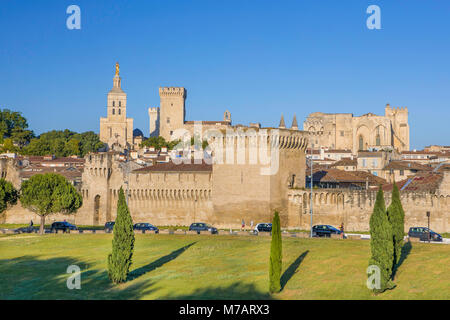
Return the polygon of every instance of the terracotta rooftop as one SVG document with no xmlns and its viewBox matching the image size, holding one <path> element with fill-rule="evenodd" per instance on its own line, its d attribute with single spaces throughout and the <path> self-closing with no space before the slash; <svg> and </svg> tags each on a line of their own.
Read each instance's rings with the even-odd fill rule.
<svg viewBox="0 0 450 320">
<path fill-rule="evenodd" d="M 78 168 L 69 167 L 47 167 L 36 165 L 31 165 L 20 171 L 19 176 L 23 179 L 27 179 L 37 174 L 55 173 L 64 176 L 66 179 L 71 180 L 81 178 L 83 170 Z"/>
<path fill-rule="evenodd" d="M 24 160 L 28 160 L 32 163 L 40 162 L 53 163 L 79 163 L 81 164 L 85 162 L 85 158 L 66 157 L 62 157 L 42 156 L 20 156 L 19 159 Z"/>
<path fill-rule="evenodd" d="M 382 169 L 385 170 L 410 170 L 425 171 L 429 171 L 433 169 L 432 167 L 424 165 L 414 162 L 395 160 L 396 161 L 392 161 Z"/>
<path fill-rule="evenodd" d="M 313 174 L 313 181 L 328 182 L 347 182 L 364 183 L 365 179 L 359 177 L 350 173 L 351 172 L 331 168 L 328 169 L 316 170 L 313 169 L 314 173 Z"/>
<path fill-rule="evenodd" d="M 166 163 L 158 163 L 154 165 L 145 167 L 143 168 L 134 170 L 133 173 L 161 172 L 212 172 L 212 165 L 206 164 L 204 161 L 200 164 L 196 164 L 192 163 L 188 164 L 183 163 L 179 164 L 176 164 L 171 161 Z"/>
<path fill-rule="evenodd" d="M 359 177 L 364 178 L 364 180 L 368 179 L 369 184 L 372 185 L 378 185 L 376 186 L 382 185 L 386 183 L 386 180 L 380 177 L 374 175 L 366 171 L 352 171 L 351 173 Z"/>
<path fill-rule="evenodd" d="M 331 165 L 332 166 L 334 167 L 339 166 L 357 166 L 357 161 L 356 157 L 355 159 L 346 158 L 342 158 L 342 159 L 338 161 Z"/>
<path fill-rule="evenodd" d="M 409 179 L 402 180 L 396 183 L 398 187 L 401 191 L 429 192 L 434 192 L 438 189 L 443 177 L 442 173 L 422 172 Z M 387 184 L 382 187 L 384 191 L 391 191 L 393 187 L 393 184 Z"/>
</svg>

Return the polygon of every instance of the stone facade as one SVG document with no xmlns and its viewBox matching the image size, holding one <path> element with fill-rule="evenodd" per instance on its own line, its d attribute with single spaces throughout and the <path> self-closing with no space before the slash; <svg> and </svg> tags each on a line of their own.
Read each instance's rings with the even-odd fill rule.
<svg viewBox="0 0 450 320">
<path fill-rule="evenodd" d="M 355 154 L 360 150 L 367 150 L 372 148 L 379 149 L 394 149 L 400 152 L 409 150 L 410 146 L 408 116 L 408 108 L 391 108 L 389 104 L 385 107 L 385 116 L 380 116 L 370 113 L 355 118 L 352 114 L 339 113 L 333 114 L 329 114 L 318 112 L 310 114 L 304 123 L 304 130 L 312 133 L 312 140 L 315 148 L 324 147 L 332 149 L 349 149 Z"/>
</svg>

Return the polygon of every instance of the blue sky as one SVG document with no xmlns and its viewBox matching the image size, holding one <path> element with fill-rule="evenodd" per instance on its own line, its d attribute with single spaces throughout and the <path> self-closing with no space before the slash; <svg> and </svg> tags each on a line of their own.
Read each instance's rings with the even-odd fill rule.
<svg viewBox="0 0 450 320">
<path fill-rule="evenodd" d="M 121 64 L 122 87 L 128 93 L 128 116 L 133 117 L 135 126 L 148 134 L 148 107 L 159 105 L 158 86 L 183 86 L 188 89 L 187 120 L 221 120 L 226 108 L 232 112 L 233 123 L 261 122 L 265 126 L 277 125 L 282 112 L 289 126 L 294 112 L 301 124 L 309 113 L 318 111 L 351 113 L 359 115 L 369 112 L 383 115 L 386 102 L 396 106 L 408 106 L 412 149 L 431 144 L 450 144 L 450 1 L 311 0 L 283 1 L 249 0 L 205 1 L 193 0 L 99 1 L 1 0 L 0 5 L 0 107 L 21 111 L 26 116 L 32 129 L 39 133 L 53 129 L 70 129 L 76 131 L 99 130 L 99 117 L 106 115 L 106 94 L 112 86 L 115 61 Z M 81 30 L 67 30 L 66 25 L 66 9 L 71 3 L 81 7 Z M 370 30 L 366 28 L 367 8 L 371 3 L 381 7 L 381 30 Z"/>
</svg>

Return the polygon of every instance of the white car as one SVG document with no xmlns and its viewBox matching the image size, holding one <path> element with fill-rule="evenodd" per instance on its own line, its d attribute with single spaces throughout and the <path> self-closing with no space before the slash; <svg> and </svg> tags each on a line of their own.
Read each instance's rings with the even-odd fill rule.
<svg viewBox="0 0 450 320">
<path fill-rule="evenodd" d="M 272 224 L 270 223 L 259 223 L 254 227 L 254 231 L 255 233 L 262 232 L 271 232 L 272 230 Z"/>
</svg>

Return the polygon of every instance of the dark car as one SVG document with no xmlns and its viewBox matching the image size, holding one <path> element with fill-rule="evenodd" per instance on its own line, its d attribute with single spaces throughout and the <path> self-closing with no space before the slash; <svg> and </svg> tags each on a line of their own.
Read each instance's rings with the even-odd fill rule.
<svg viewBox="0 0 450 320">
<path fill-rule="evenodd" d="M 217 234 L 218 232 L 217 228 L 205 223 L 192 223 L 189 228 L 189 231 L 197 231 L 198 234 L 200 234 L 200 231 L 209 231 L 213 234 Z"/>
<path fill-rule="evenodd" d="M 256 233 L 261 232 L 271 232 L 272 230 L 272 224 L 270 223 L 258 223 L 255 227 L 253 231 Z"/>
<path fill-rule="evenodd" d="M 113 231 L 114 226 L 115 222 L 111 221 L 110 222 L 106 222 L 104 228 L 105 232 L 110 233 Z"/>
<path fill-rule="evenodd" d="M 411 227 L 408 232 L 408 236 L 412 238 L 418 238 L 422 241 L 426 241 L 430 240 L 433 241 L 442 242 L 443 240 L 442 236 L 439 234 L 425 227 Z"/>
<path fill-rule="evenodd" d="M 146 231 L 155 231 L 155 233 L 159 233 L 159 229 L 155 226 L 149 223 L 137 223 L 133 226 L 133 230 Z"/>
<path fill-rule="evenodd" d="M 312 230 L 313 232 L 313 237 L 331 237 L 331 234 L 338 234 L 338 235 L 342 233 L 340 230 L 330 225 L 315 225 Z"/>
<path fill-rule="evenodd" d="M 23 227 L 16 229 L 17 232 L 22 233 L 31 233 L 35 232 L 36 229 L 32 226 L 26 226 L 28 227 Z"/>
<path fill-rule="evenodd" d="M 53 233 L 59 230 L 61 230 L 65 232 L 69 232 L 71 230 L 78 230 L 76 226 L 65 221 L 63 222 L 56 222 L 52 223 L 51 228 L 51 232 Z"/>
</svg>

